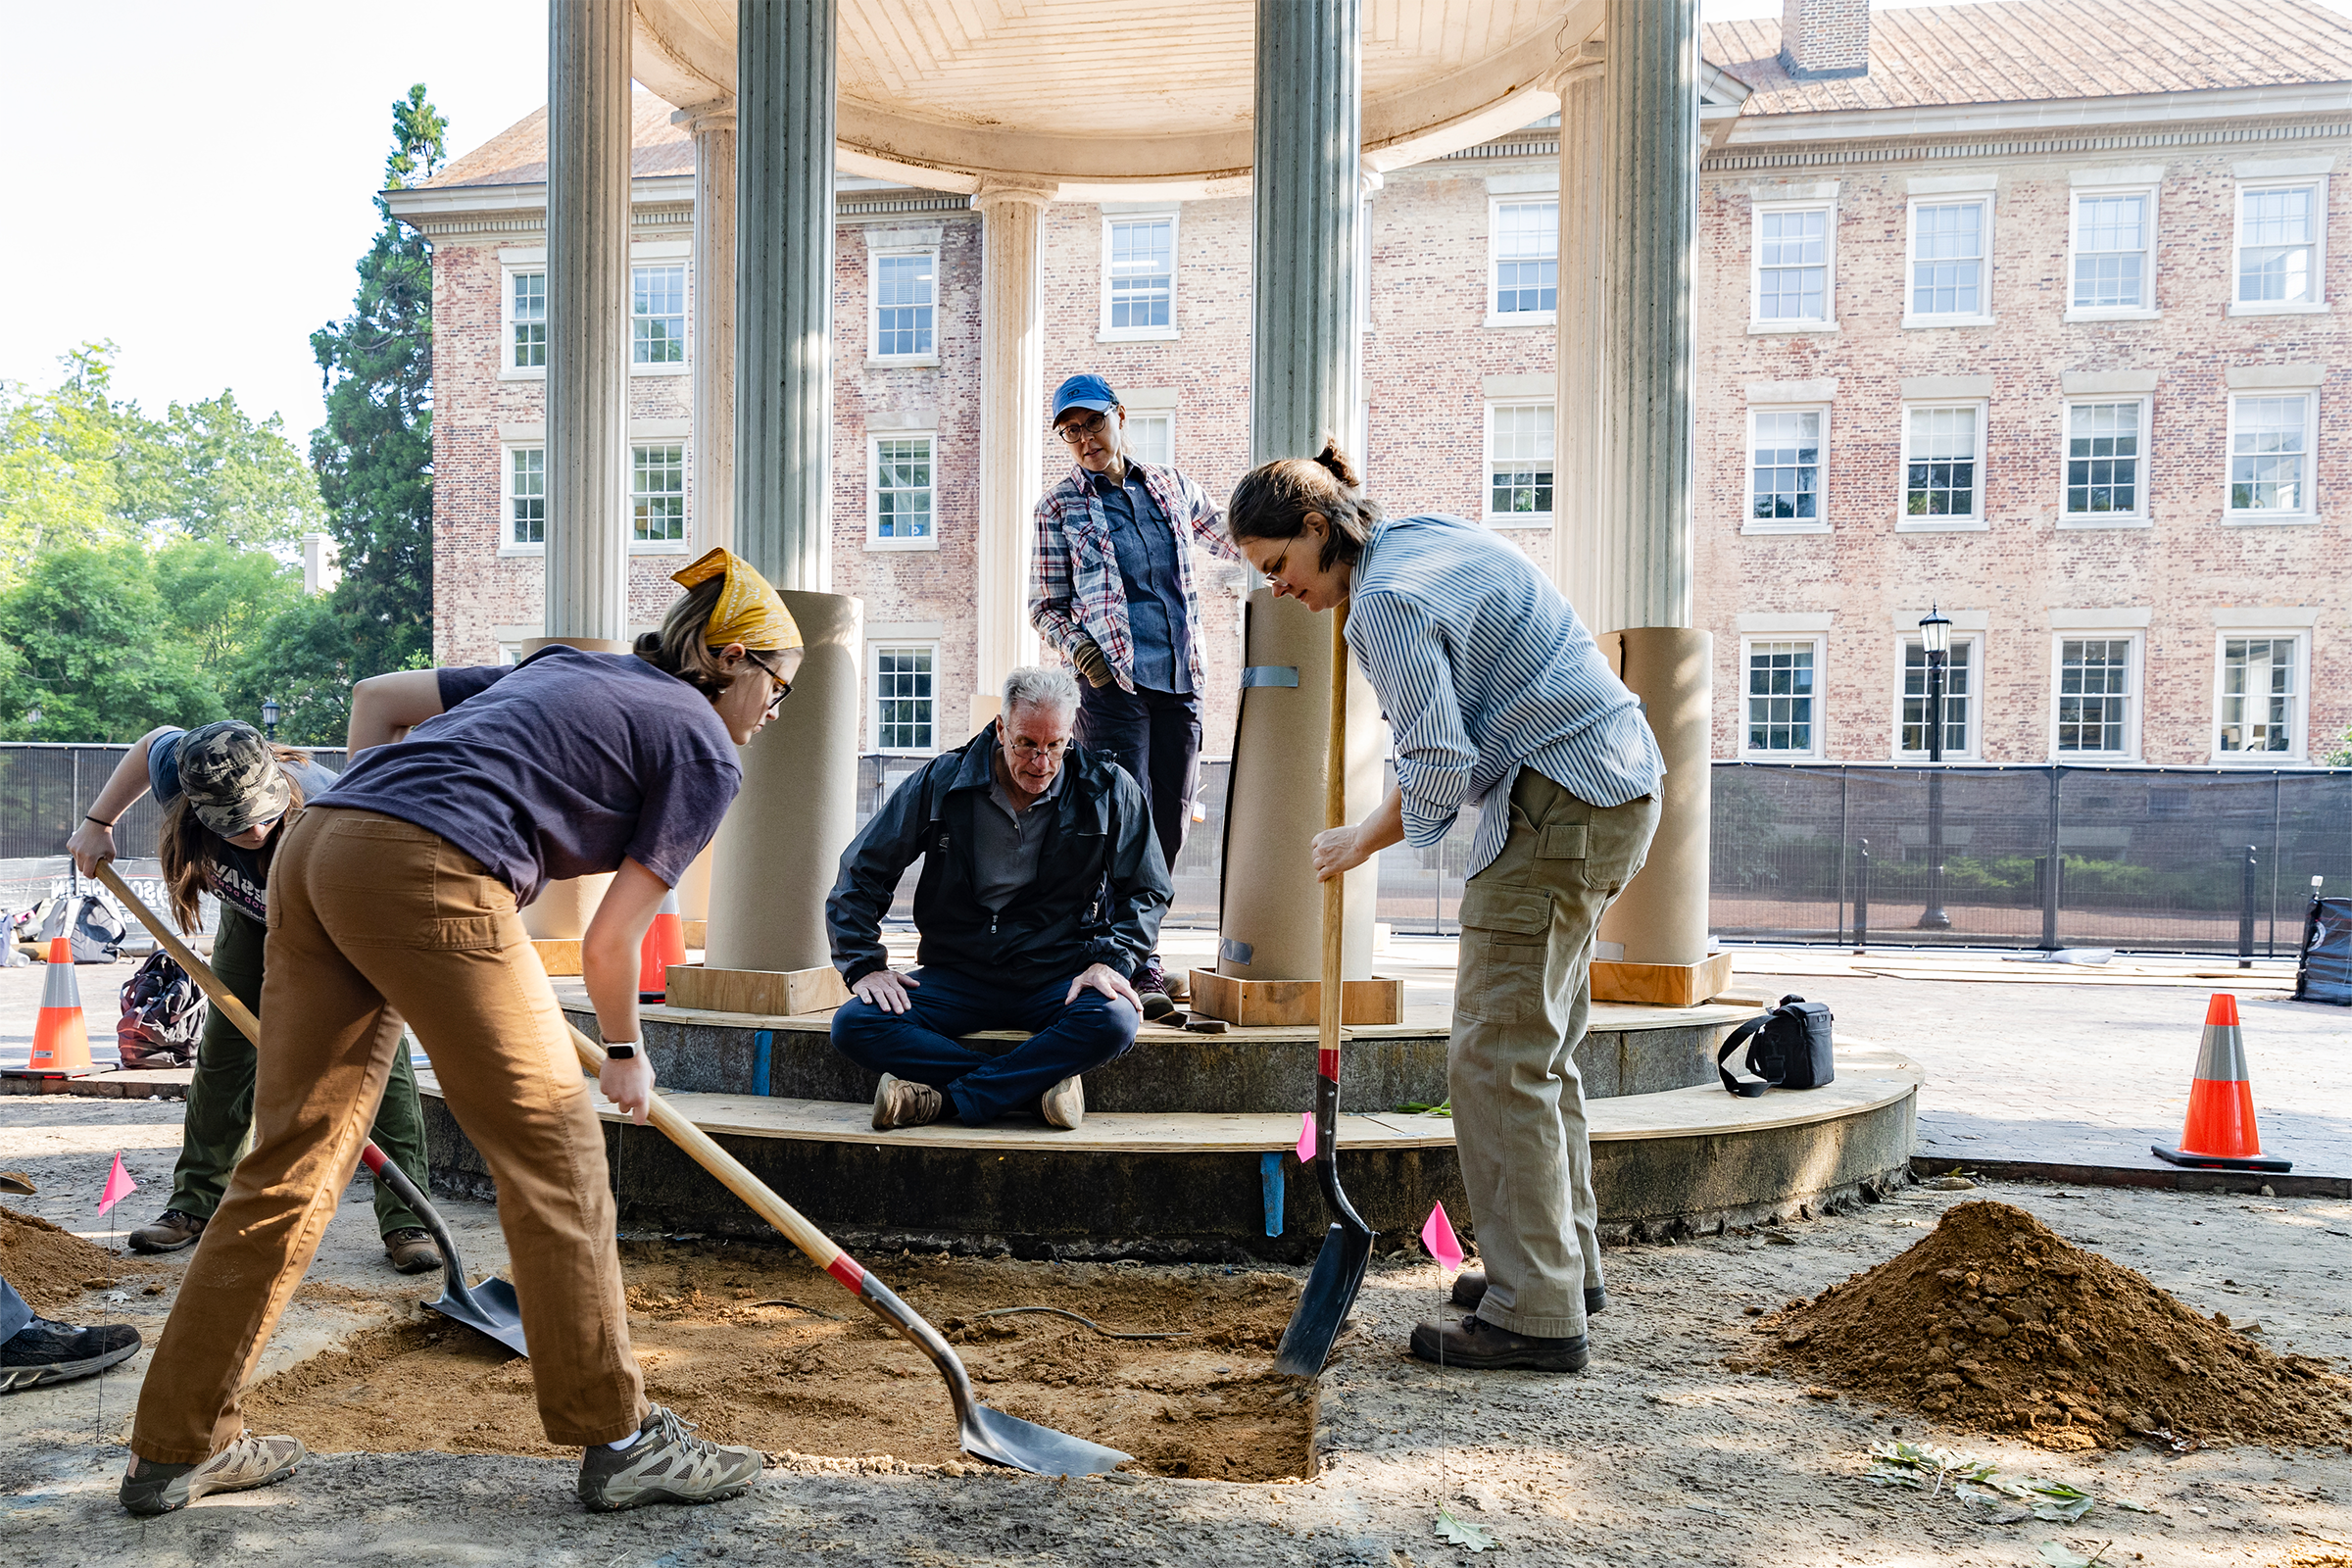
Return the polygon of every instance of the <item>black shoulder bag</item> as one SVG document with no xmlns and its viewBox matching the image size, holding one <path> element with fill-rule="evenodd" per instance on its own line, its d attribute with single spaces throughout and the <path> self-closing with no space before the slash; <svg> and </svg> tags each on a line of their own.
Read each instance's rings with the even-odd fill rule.
<svg viewBox="0 0 2352 1568">
<path fill-rule="evenodd" d="M 1770 1088 L 1800 1090 L 1816 1088 L 1834 1081 L 1833 1013 L 1827 1004 L 1811 1003 L 1795 995 L 1787 995 L 1776 1007 L 1737 1027 L 1719 1052 L 1718 1070 L 1727 1091 L 1745 1098 L 1761 1097 Z M 1761 1082 L 1739 1079 L 1727 1064 L 1743 1046 L 1748 1047 L 1748 1068 L 1760 1076 Z"/>
</svg>

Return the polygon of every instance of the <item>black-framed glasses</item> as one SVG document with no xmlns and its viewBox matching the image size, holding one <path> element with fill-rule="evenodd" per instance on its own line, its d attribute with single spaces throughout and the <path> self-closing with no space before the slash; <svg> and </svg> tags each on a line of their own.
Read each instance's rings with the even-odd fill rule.
<svg viewBox="0 0 2352 1568">
<path fill-rule="evenodd" d="M 1100 434 L 1105 426 L 1107 416 L 1098 413 L 1090 418 L 1070 421 L 1054 427 L 1053 434 L 1064 444 L 1073 446 Z"/>
<path fill-rule="evenodd" d="M 755 654 L 747 654 L 747 658 L 766 674 L 775 688 L 765 710 L 768 716 L 774 716 L 792 690 L 792 683 L 779 674 L 776 669 Z"/>
</svg>

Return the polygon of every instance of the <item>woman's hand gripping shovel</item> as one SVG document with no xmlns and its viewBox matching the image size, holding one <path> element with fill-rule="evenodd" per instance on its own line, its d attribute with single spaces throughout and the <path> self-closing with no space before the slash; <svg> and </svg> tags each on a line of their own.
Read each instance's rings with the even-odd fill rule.
<svg viewBox="0 0 2352 1568">
<path fill-rule="evenodd" d="M 657 1095 L 648 1095 L 648 1120 L 662 1132 L 932 1361 L 947 1384 L 958 1422 L 960 1447 L 975 1458 L 1037 1474 L 1061 1476 L 1108 1473 L 1132 1455 L 997 1411 L 977 1400 L 962 1362 L 939 1332 L 699 1128 Z M 574 1028 L 570 1033 L 581 1062 L 592 1075 L 601 1071 L 605 1058 L 602 1049 Z"/>
<path fill-rule="evenodd" d="M 1318 1184 L 1331 1221 L 1310 1277 L 1278 1348 L 1274 1366 L 1283 1373 L 1307 1377 L 1319 1374 L 1359 1291 L 1375 1235 L 1353 1208 L 1339 1183 L 1337 1124 L 1343 1013 L 1344 874 L 1323 881 L 1318 1068 L 1315 1106 Z M 1344 636 L 1348 605 L 1343 600 L 1334 612 L 1326 803 L 1327 828 L 1346 825 L 1347 725 L 1348 656 Z"/>
<path fill-rule="evenodd" d="M 360 1155 L 375 1178 L 384 1181 L 407 1206 L 420 1216 L 444 1258 L 442 1298 L 422 1303 L 429 1309 L 483 1333 L 521 1355 L 528 1355 L 515 1293 L 511 1283 L 492 1277 L 468 1288 L 460 1255 L 444 1221 L 419 1187 L 370 1141 L 364 1145 Z M 97 878 L 144 925 L 239 1030 L 258 1047 L 260 1030 L 254 1014 L 222 984 L 207 965 L 122 879 L 110 861 L 99 862 Z"/>
</svg>

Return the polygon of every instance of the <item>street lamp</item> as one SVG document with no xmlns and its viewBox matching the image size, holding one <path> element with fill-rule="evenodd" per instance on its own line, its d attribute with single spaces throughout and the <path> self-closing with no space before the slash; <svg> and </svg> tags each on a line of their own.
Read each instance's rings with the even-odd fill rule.
<svg viewBox="0 0 2352 1568">
<path fill-rule="evenodd" d="M 274 745 L 275 729 L 282 711 L 279 704 L 273 697 L 266 699 L 262 706 L 262 714 L 266 739 Z"/>
<path fill-rule="evenodd" d="M 1928 905 L 1918 923 L 1918 929 L 1948 930 L 1951 922 L 1943 906 L 1943 778 L 1942 774 L 1945 686 L 1951 623 L 1933 603 L 1930 614 L 1918 623 L 1926 658 L 1927 693 L 1926 734 L 1929 762 L 1935 766 L 1929 777 L 1929 835 L 1930 872 Z"/>
</svg>

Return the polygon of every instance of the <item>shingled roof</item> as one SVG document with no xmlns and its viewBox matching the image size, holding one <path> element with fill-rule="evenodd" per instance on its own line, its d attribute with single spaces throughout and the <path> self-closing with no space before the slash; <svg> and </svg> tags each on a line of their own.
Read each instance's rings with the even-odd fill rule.
<svg viewBox="0 0 2352 1568">
<path fill-rule="evenodd" d="M 547 179 L 547 110 L 543 106 L 479 147 L 460 157 L 424 185 L 428 188 L 539 184 Z M 670 122 L 671 106 L 640 87 L 632 95 L 632 176 L 687 175 L 694 172 L 694 146 L 690 133 Z"/>
<path fill-rule="evenodd" d="M 1781 24 L 1775 20 L 1734 21 L 1702 27 L 1702 56 L 1754 89 L 1742 117 L 2039 101 L 2352 81 L 2352 18 L 2296 0 L 1985 0 L 1982 3 L 1873 11 L 1867 75 L 1799 81 L 1780 62 Z"/>
</svg>

